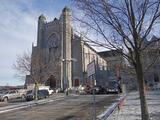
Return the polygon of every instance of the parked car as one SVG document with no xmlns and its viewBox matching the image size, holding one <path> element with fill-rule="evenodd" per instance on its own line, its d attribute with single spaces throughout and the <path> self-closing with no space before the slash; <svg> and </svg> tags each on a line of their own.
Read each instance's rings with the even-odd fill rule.
<svg viewBox="0 0 160 120">
<path fill-rule="evenodd" d="M 106 92 L 109 93 L 117 93 L 117 94 L 123 91 L 121 91 L 120 83 L 119 85 L 118 81 L 114 80 L 113 81 L 109 81 L 108 85 L 106 89 Z"/>
<path fill-rule="evenodd" d="M 37 95 L 38 95 L 38 99 L 41 99 L 49 97 L 49 93 L 48 90 L 42 89 L 44 90 L 38 90 Z"/>
<path fill-rule="evenodd" d="M 54 92 L 55 91 L 48 86 L 41 86 L 40 85 L 39 90 L 47 90 L 49 93 L 49 95 L 52 95 Z"/>
<path fill-rule="evenodd" d="M 94 91 L 94 94 L 99 94 L 99 86 L 94 86 L 96 87 L 91 88 L 89 92 L 91 94 L 93 94 Z"/>
<path fill-rule="evenodd" d="M 101 86 L 99 86 L 99 89 L 98 94 L 106 94 L 107 92 L 105 88 Z"/>
<path fill-rule="evenodd" d="M 49 97 L 49 93 L 48 90 L 42 89 L 44 90 L 38 90 L 37 93 L 37 99 L 43 99 Z M 35 99 L 36 98 L 36 94 L 35 91 L 31 90 L 29 90 L 28 92 L 27 90 L 26 97 L 26 101 L 30 101 Z"/>
<path fill-rule="evenodd" d="M 95 94 L 106 94 L 107 92 L 105 88 L 101 86 L 96 86 L 90 90 L 91 92 L 89 93 L 93 94 L 93 90 L 95 90 Z"/>
<path fill-rule="evenodd" d="M 21 92 L 17 90 L 10 90 L 12 91 L 7 91 L 3 93 L 0 94 L 0 101 L 4 101 L 7 102 L 8 100 L 20 98 L 24 99 L 25 97 L 25 92 Z"/>
<path fill-rule="evenodd" d="M 35 98 L 34 93 L 34 91 L 33 90 L 29 90 L 28 92 L 27 90 L 26 97 L 26 101 L 30 101 L 35 99 L 34 96 Z"/>
</svg>

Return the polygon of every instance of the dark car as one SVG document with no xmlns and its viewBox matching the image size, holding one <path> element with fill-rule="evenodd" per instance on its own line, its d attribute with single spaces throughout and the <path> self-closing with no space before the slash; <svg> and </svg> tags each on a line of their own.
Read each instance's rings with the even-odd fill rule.
<svg viewBox="0 0 160 120">
<path fill-rule="evenodd" d="M 95 94 L 106 94 L 107 92 L 105 88 L 101 86 L 94 86 L 96 87 L 92 88 L 90 93 L 93 94 L 93 89 L 95 92 Z"/>
<path fill-rule="evenodd" d="M 92 94 L 93 94 L 94 91 L 94 94 L 99 94 L 99 86 L 94 86 L 94 87 L 90 89 L 89 93 Z"/>
<path fill-rule="evenodd" d="M 117 93 L 117 94 L 122 92 L 121 89 L 119 82 L 115 80 L 111 81 L 109 81 L 106 91 L 108 92 L 106 93 Z"/>
<path fill-rule="evenodd" d="M 35 99 L 34 96 L 34 91 L 33 90 L 29 90 L 28 92 L 27 90 L 26 97 L 26 101 L 30 101 Z"/>
<path fill-rule="evenodd" d="M 102 94 L 106 94 L 107 92 L 105 88 L 101 86 L 99 86 L 99 92 L 97 93 Z"/>
<path fill-rule="evenodd" d="M 49 97 L 49 93 L 48 90 L 38 90 L 37 93 L 37 99 L 43 99 Z M 26 97 L 26 101 L 30 101 L 35 99 L 36 98 L 35 94 L 36 95 L 35 91 L 31 90 L 29 90 L 28 92 L 27 90 Z"/>
<path fill-rule="evenodd" d="M 38 90 L 37 95 L 38 99 L 41 99 L 49 97 L 49 93 L 48 90 L 44 89 L 42 90 Z"/>
</svg>

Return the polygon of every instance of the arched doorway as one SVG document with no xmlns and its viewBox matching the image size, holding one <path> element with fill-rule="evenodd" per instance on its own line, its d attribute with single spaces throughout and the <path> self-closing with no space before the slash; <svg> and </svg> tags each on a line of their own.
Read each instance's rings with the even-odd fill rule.
<svg viewBox="0 0 160 120">
<path fill-rule="evenodd" d="M 74 86 L 77 87 L 80 85 L 80 80 L 79 79 L 75 79 L 74 82 Z"/>
<path fill-rule="evenodd" d="M 51 75 L 48 79 L 46 83 L 47 86 L 51 86 L 49 87 L 53 89 L 56 88 L 56 79 L 54 75 Z"/>
</svg>

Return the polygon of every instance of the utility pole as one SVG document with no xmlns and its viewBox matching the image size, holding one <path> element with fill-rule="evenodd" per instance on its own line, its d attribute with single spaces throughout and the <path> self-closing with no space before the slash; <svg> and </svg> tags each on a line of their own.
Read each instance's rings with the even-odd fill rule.
<svg viewBox="0 0 160 120">
<path fill-rule="evenodd" d="M 95 80 L 93 76 L 92 75 L 93 87 L 93 120 L 96 120 L 96 107 L 95 94 Z"/>
<path fill-rule="evenodd" d="M 95 82 L 96 84 L 95 79 L 96 70 L 95 67 L 95 60 L 94 60 L 88 64 L 87 67 L 87 72 L 88 78 L 91 78 L 88 80 L 91 80 L 92 86 L 91 85 L 92 95 L 92 101 L 93 105 L 92 114 L 92 120 L 96 120 L 96 108 L 95 95 Z"/>
</svg>

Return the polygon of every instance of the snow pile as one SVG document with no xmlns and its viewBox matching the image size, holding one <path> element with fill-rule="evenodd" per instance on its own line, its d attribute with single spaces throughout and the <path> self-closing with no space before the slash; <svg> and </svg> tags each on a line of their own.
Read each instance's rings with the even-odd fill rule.
<svg viewBox="0 0 160 120">
<path fill-rule="evenodd" d="M 140 102 L 138 92 L 133 92 L 129 94 L 128 95 L 124 104 L 124 106 L 120 106 L 122 107 L 116 109 L 114 112 L 107 120 L 141 120 L 141 119 Z M 150 117 L 151 120 L 160 120 L 160 91 L 151 91 L 147 93 L 147 100 L 149 109 Z"/>
</svg>

